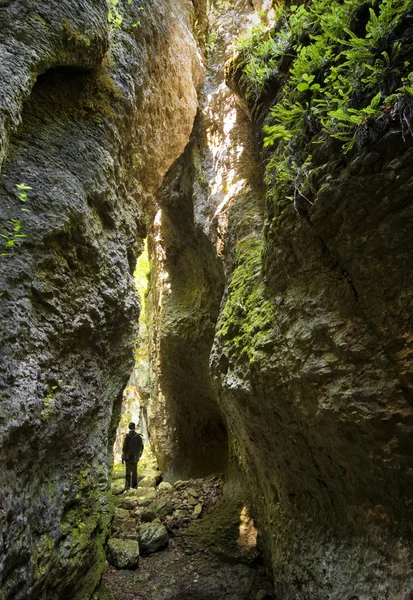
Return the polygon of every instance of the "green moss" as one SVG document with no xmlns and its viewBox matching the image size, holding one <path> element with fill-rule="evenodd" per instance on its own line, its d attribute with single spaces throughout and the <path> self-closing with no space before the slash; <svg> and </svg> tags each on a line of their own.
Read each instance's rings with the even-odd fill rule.
<svg viewBox="0 0 413 600">
<path fill-rule="evenodd" d="M 49 534 L 43 534 L 40 538 L 37 544 L 32 551 L 32 564 L 35 584 L 42 580 L 47 574 L 50 567 L 49 562 L 53 556 L 54 548 L 54 542 L 52 538 Z"/>
<path fill-rule="evenodd" d="M 262 262 L 262 238 L 256 235 L 252 235 L 243 239 L 238 243 L 237 252 L 237 267 L 234 272 L 229 288 L 228 298 L 218 324 L 218 335 L 222 340 L 224 351 L 228 356 L 240 361 L 252 363 L 260 359 L 265 352 L 265 347 L 271 342 L 273 327 L 273 308 L 266 296 L 261 268 Z"/>
<path fill-rule="evenodd" d="M 130 411 L 126 411 L 128 412 L 123 413 L 119 422 L 119 427 L 126 427 L 132 420 L 132 414 Z"/>
</svg>

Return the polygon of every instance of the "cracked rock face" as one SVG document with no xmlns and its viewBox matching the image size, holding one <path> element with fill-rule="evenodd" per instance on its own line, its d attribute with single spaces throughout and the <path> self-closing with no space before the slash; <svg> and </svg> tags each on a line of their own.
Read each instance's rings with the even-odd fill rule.
<svg viewBox="0 0 413 600">
<path fill-rule="evenodd" d="M 107 498 L 108 452 L 118 417 L 120 397 L 132 369 L 139 308 L 131 275 L 153 210 L 152 197 L 170 164 L 181 154 L 190 135 L 197 104 L 196 89 L 203 74 L 191 32 L 191 7 L 185 2 L 148 2 L 141 11 L 136 4 L 122 7 L 122 28 L 109 32 L 105 0 L 66 2 L 22 2 L 0 3 L 0 158 L 1 164 L 0 201 L 2 233 L 17 234 L 15 245 L 1 245 L 0 298 L 1 323 L 0 492 L 0 600 L 45 598 L 58 600 L 88 598 L 99 580 L 104 561 L 103 544 L 106 538 L 110 511 Z M 22 192 L 18 185 L 30 188 Z"/>
<path fill-rule="evenodd" d="M 412 250 L 408 241 L 412 235 L 412 138 L 404 139 L 397 125 L 381 139 L 352 158 L 319 152 L 316 160 L 320 175 L 314 182 L 315 203 L 308 207 L 306 218 L 298 218 L 291 202 L 283 198 L 265 206 L 260 164 L 251 148 L 251 132 L 259 141 L 266 107 L 255 108 L 253 123 L 242 124 L 242 112 L 231 109 L 233 99 L 218 80 L 230 23 L 241 25 L 249 10 L 239 2 L 219 15 L 213 29 L 218 35 L 207 75 L 195 149 L 191 157 L 193 172 L 190 209 L 191 222 L 202 228 L 223 265 L 225 285 L 210 355 L 214 392 L 209 397 L 223 418 L 231 448 L 246 475 L 256 518 L 273 572 L 276 594 L 285 599 L 375 600 L 384 598 L 406 600 L 413 594 L 412 561 L 412 404 L 411 305 L 413 294 Z M 164 310 L 170 322 L 157 330 L 166 351 L 156 354 L 156 375 L 170 382 L 173 369 L 176 390 L 186 377 L 175 370 L 167 344 L 200 326 L 203 318 L 170 310 L 179 296 L 171 288 L 159 302 L 158 314 Z M 178 447 L 185 438 L 186 402 L 178 397 L 176 431 L 183 433 L 162 443 L 170 452 L 170 463 L 176 460 L 182 468 Z M 170 247 L 164 244 L 163 264 L 177 263 L 186 242 L 185 229 L 177 227 Z M 175 280 L 175 290 L 185 290 L 185 275 Z M 194 393 L 191 406 L 195 414 L 200 406 Z M 169 202 L 176 202 L 177 194 L 169 193 Z M 165 393 L 165 406 L 172 395 Z"/>
<path fill-rule="evenodd" d="M 353 159 L 320 153 L 316 158 L 319 171 L 314 203 L 308 209 L 308 218 L 298 218 L 292 204 L 278 196 L 260 240 L 241 240 L 236 265 L 217 327 L 212 362 L 220 403 L 237 444 L 239 456 L 253 490 L 256 517 L 273 565 L 276 592 L 283 598 L 340 599 L 410 598 L 413 588 L 412 572 L 407 566 L 412 559 L 412 443 L 413 411 L 411 345 L 413 281 L 411 239 L 413 225 L 411 156 L 413 141 L 394 129 Z"/>
</svg>

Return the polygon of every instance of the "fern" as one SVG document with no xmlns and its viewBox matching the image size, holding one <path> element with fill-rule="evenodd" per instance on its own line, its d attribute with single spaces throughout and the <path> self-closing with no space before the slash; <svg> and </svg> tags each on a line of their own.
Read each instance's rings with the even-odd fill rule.
<svg viewBox="0 0 413 600">
<path fill-rule="evenodd" d="M 306 177 L 311 170 L 301 152 L 311 140 L 318 144 L 328 137 L 341 141 L 343 152 L 349 152 L 372 123 L 383 115 L 399 115 L 403 135 L 410 130 L 410 121 L 413 117 L 413 75 L 409 61 L 401 61 L 402 49 L 400 40 L 395 38 L 393 33 L 411 4 L 411 0 L 383 0 L 369 11 L 364 36 L 358 36 L 352 28 L 355 15 L 361 4 L 361 0 L 313 0 L 311 4 L 281 8 L 279 22 L 272 31 L 256 28 L 241 45 L 244 61 L 243 81 L 247 89 L 247 100 L 252 103 L 256 102 L 270 79 L 282 73 L 281 61 L 288 54 L 292 63 L 283 88 L 270 112 L 272 120 L 264 126 L 264 143 L 266 147 L 277 146 L 267 166 L 268 181 L 286 184 L 289 176 L 292 188 L 301 190 L 306 183 L 297 181 Z"/>
</svg>

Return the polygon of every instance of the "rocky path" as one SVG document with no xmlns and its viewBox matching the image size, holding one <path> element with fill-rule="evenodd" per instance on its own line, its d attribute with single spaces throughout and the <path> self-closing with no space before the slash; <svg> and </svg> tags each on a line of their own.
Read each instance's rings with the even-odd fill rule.
<svg viewBox="0 0 413 600">
<path fill-rule="evenodd" d="M 266 578 L 256 545 L 256 531 L 238 496 L 236 488 L 224 486 L 220 477 L 177 482 L 173 486 L 164 482 L 158 485 L 159 475 L 153 471 L 145 474 L 137 489 L 121 494 L 122 480 L 115 481 L 113 488 L 116 510 L 107 555 L 109 563 L 104 575 L 104 585 L 99 600 L 236 600 L 270 600 L 272 585 Z"/>
</svg>

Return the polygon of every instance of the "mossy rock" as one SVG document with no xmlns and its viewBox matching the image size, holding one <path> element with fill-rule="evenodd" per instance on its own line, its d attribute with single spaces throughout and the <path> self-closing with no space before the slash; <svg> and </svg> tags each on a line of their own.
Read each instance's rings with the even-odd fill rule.
<svg viewBox="0 0 413 600">
<path fill-rule="evenodd" d="M 112 476 L 112 481 L 114 481 L 125 478 L 125 466 L 120 463 L 113 465 Z"/>
<path fill-rule="evenodd" d="M 155 518 L 163 519 L 168 515 L 173 513 L 174 507 L 171 501 L 163 499 L 159 499 L 154 502 L 149 506 L 147 510 L 154 513 L 156 516 Z"/>
<path fill-rule="evenodd" d="M 156 478 L 151 476 L 145 476 L 139 483 L 139 487 L 148 488 L 155 488 L 156 486 Z"/>
<path fill-rule="evenodd" d="M 115 518 L 124 519 L 128 518 L 129 516 L 129 510 L 121 507 L 116 507 L 115 510 L 114 515 L 115 513 Z"/>
<path fill-rule="evenodd" d="M 157 488 L 159 492 L 167 492 L 174 488 L 173 487 L 169 482 L 161 482 Z"/>
<path fill-rule="evenodd" d="M 154 553 L 167 547 L 169 542 L 169 536 L 166 527 L 161 523 L 157 521 L 149 523 L 143 523 L 139 528 L 139 542 L 142 555 L 146 555 Z"/>
<path fill-rule="evenodd" d="M 124 496 L 127 497 L 135 498 L 140 499 L 155 499 L 156 497 L 156 493 L 154 489 L 152 488 L 135 488 L 137 489 L 132 489 L 125 492 Z"/>
<path fill-rule="evenodd" d="M 136 569 L 139 565 L 139 543 L 134 540 L 125 540 L 117 538 L 111 538 L 108 543 L 107 550 L 107 557 L 109 564 L 118 569 Z"/>
<path fill-rule="evenodd" d="M 114 538 L 126 540 L 133 540 L 138 541 L 138 523 L 135 517 L 133 517 L 129 512 L 129 518 L 119 520 L 115 520 L 112 527 L 112 537 Z"/>
<path fill-rule="evenodd" d="M 111 485 L 111 491 L 113 495 L 121 495 L 125 488 L 123 480 L 115 480 Z"/>
<path fill-rule="evenodd" d="M 133 510 L 137 507 L 138 503 L 138 501 L 136 498 L 130 497 L 121 496 L 116 498 L 116 503 L 117 507 L 121 509 L 125 509 L 125 511 L 129 511 Z"/>
</svg>

